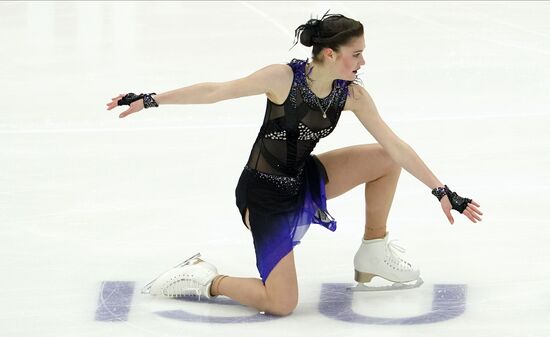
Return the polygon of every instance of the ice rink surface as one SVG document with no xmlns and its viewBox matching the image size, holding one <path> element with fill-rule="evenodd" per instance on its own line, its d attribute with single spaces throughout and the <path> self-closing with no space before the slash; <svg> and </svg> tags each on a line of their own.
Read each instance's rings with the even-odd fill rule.
<svg viewBox="0 0 550 337">
<path fill-rule="evenodd" d="M 5 2 L 0 3 L 0 79 L 3 96 L 0 111 L 0 336 L 74 337 L 79 336 L 269 336 L 545 337 L 550 335 L 549 245 L 548 197 L 550 180 L 550 3 L 546 2 Z M 461 195 L 477 200 L 484 214 L 483 221 L 475 224 L 453 210 L 455 225 L 450 225 L 428 187 L 403 170 L 388 220 L 389 235 L 407 249 L 407 256 L 420 266 L 425 285 L 415 290 L 353 294 L 345 289 L 353 283 L 353 255 L 361 242 L 364 220 L 363 186 L 328 202 L 330 212 L 339 222 L 335 233 L 313 225 L 295 252 L 300 294 L 299 305 L 291 316 L 280 318 L 266 316 L 222 298 L 214 302 L 155 298 L 140 294 L 140 288 L 158 274 L 199 251 L 225 275 L 257 277 L 253 244 L 235 205 L 234 189 L 264 116 L 266 96 L 251 96 L 209 105 L 167 105 L 118 119 L 123 107 L 108 112 L 104 105 L 121 92 L 162 92 L 202 82 L 222 82 L 244 77 L 267 65 L 310 57 L 310 49 L 298 45 L 291 50 L 295 28 L 313 17 L 320 17 L 329 9 L 361 21 L 365 27 L 366 63 L 359 74 L 387 125 L 417 152 L 439 179 Z M 350 111 L 346 111 L 333 134 L 319 143 L 314 154 L 349 145 L 376 142 Z"/>
</svg>

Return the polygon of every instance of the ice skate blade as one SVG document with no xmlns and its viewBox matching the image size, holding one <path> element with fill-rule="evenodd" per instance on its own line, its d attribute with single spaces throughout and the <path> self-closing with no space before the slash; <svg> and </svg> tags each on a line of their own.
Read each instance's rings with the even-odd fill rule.
<svg viewBox="0 0 550 337">
<path fill-rule="evenodd" d="M 368 286 L 363 283 L 359 283 L 354 287 L 348 288 L 349 290 L 354 291 L 366 291 L 370 292 L 375 291 L 382 291 L 401 290 L 412 289 L 420 287 L 424 282 L 419 276 L 415 283 L 404 283 L 396 282 L 391 285 L 387 286 L 378 286 L 376 287 Z"/>
<path fill-rule="evenodd" d="M 161 274 L 146 285 L 142 288 L 141 293 L 144 294 L 150 294 L 150 290 L 153 284 L 159 277 L 163 275 L 170 270 L 174 269 L 175 268 L 181 267 L 190 263 L 190 261 L 195 260 L 193 259 L 198 259 L 201 255 L 202 254 L 198 253 L 177 265 L 172 268 Z"/>
</svg>

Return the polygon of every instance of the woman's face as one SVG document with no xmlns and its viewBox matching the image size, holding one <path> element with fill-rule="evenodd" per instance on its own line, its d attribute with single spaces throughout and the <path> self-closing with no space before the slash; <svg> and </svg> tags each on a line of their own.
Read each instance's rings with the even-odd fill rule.
<svg viewBox="0 0 550 337">
<path fill-rule="evenodd" d="M 364 36 L 360 36 L 351 40 L 348 44 L 341 47 L 339 52 L 339 56 L 337 64 L 337 71 L 340 77 L 340 79 L 353 81 L 357 75 L 357 71 L 365 62 L 362 53 L 365 48 Z"/>
</svg>

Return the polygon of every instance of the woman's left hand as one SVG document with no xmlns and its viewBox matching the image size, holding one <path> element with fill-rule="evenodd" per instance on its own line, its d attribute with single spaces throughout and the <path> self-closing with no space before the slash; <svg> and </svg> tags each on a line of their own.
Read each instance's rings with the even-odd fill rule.
<svg viewBox="0 0 550 337">
<path fill-rule="evenodd" d="M 469 202 L 467 207 L 463 210 L 462 214 L 469 218 L 472 222 L 477 223 L 477 221 L 482 221 L 480 215 L 484 214 L 477 208 L 481 206 L 473 200 Z M 441 205 L 443 210 L 451 224 L 454 224 L 454 219 L 451 214 L 452 205 L 447 195 L 446 195 L 441 198 Z"/>
</svg>

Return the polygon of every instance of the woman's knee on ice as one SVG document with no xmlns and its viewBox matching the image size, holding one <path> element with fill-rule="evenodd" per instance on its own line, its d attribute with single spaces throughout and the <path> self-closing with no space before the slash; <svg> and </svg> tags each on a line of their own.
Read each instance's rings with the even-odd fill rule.
<svg viewBox="0 0 550 337">
<path fill-rule="evenodd" d="M 293 297 L 289 297 L 283 298 L 275 298 L 269 300 L 268 309 L 267 311 L 271 314 L 279 316 L 285 316 L 289 315 L 294 311 L 297 306 L 298 302 L 298 296 Z"/>
</svg>

